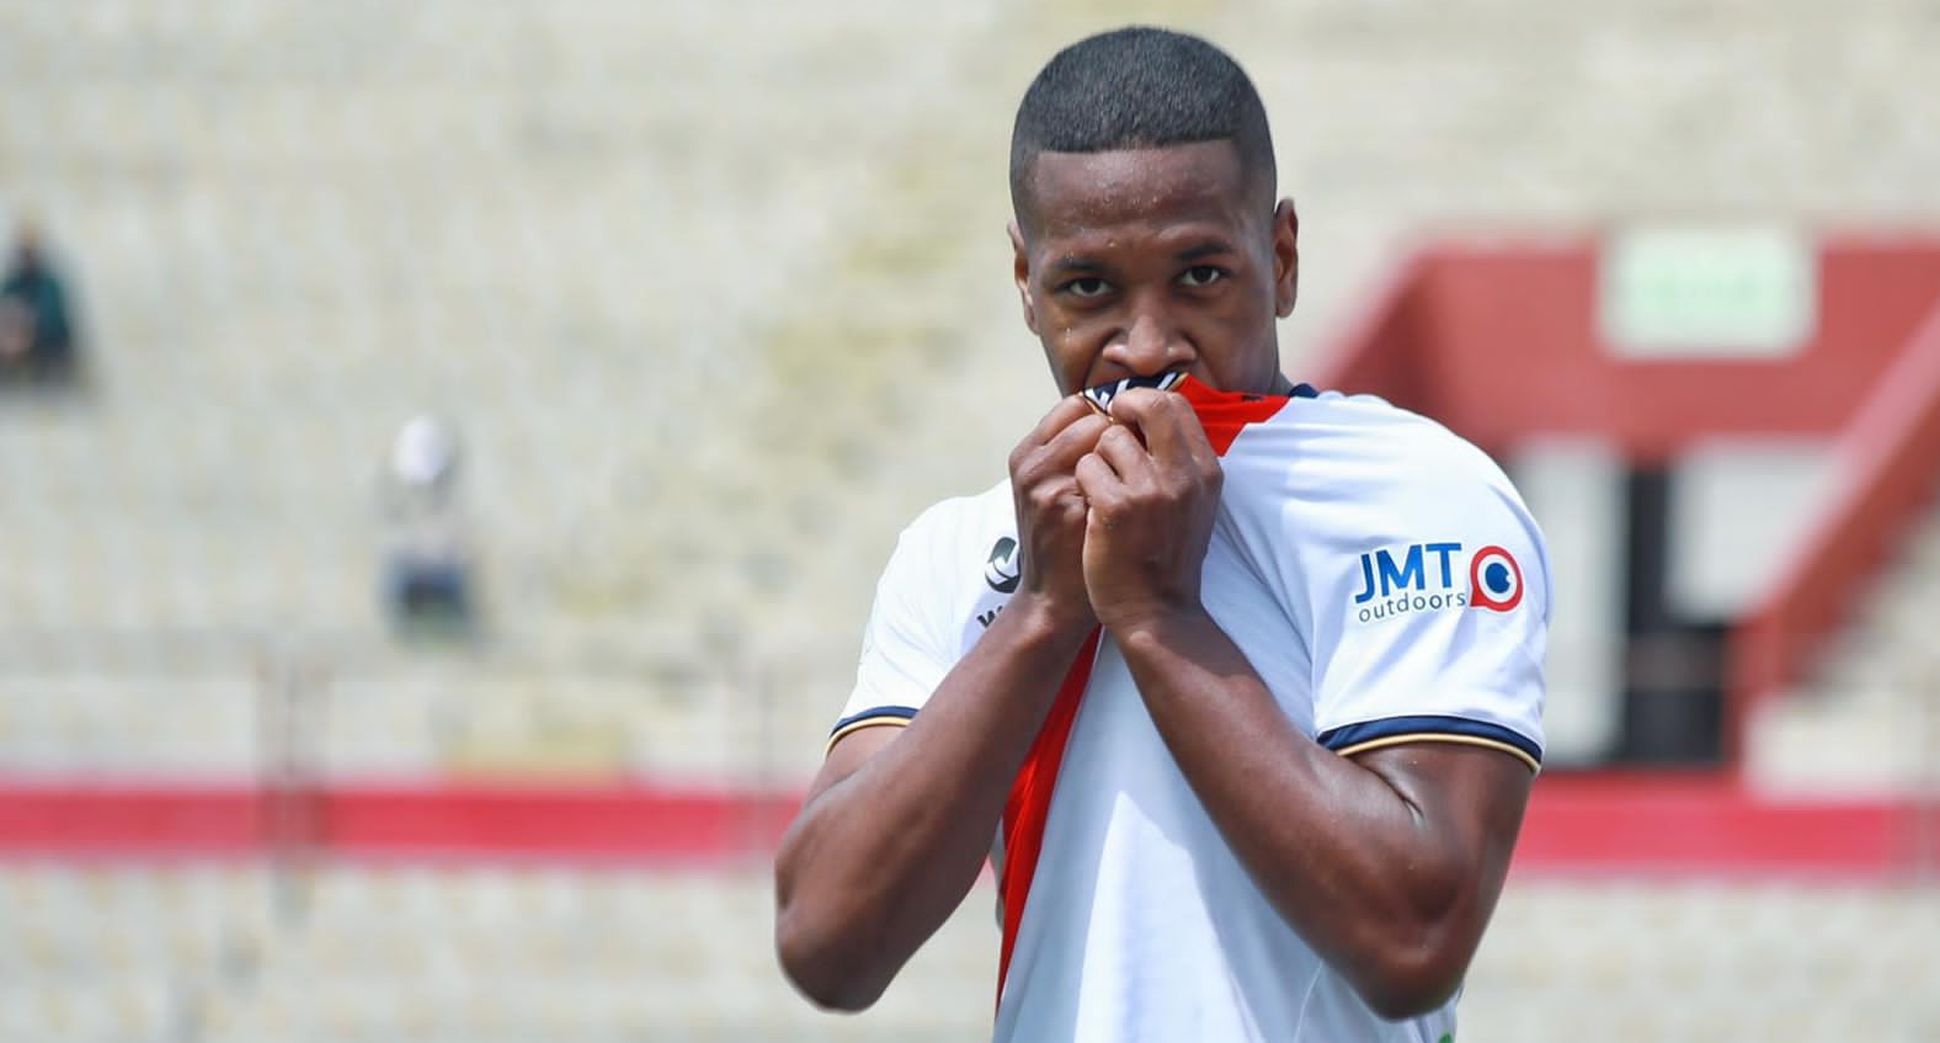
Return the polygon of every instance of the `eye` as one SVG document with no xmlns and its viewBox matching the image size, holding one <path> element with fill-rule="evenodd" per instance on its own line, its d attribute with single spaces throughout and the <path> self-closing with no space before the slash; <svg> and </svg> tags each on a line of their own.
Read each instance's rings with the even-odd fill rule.
<svg viewBox="0 0 1940 1043">
<path fill-rule="evenodd" d="M 1081 299 L 1093 299 L 1105 295 L 1109 290 L 1109 284 L 1100 277 L 1088 276 L 1071 280 L 1059 287 L 1062 291 Z"/>
<path fill-rule="evenodd" d="M 1180 282 L 1188 287 L 1201 288 L 1210 286 L 1226 278 L 1228 274 L 1225 270 L 1211 265 L 1197 265 L 1187 269 L 1180 277 Z"/>
</svg>

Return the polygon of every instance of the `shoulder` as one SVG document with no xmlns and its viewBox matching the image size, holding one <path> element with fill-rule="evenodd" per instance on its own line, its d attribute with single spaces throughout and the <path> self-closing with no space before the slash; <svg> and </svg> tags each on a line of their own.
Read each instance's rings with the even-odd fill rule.
<svg viewBox="0 0 1940 1043">
<path fill-rule="evenodd" d="M 1325 440 L 1326 446 L 1359 464 L 1375 466 L 1378 474 L 1422 479 L 1477 480 L 1506 484 L 1507 480 L 1497 463 L 1475 445 L 1432 418 L 1394 405 L 1374 395 L 1348 395 L 1327 391 L 1309 402 L 1301 420 Z"/>
<path fill-rule="evenodd" d="M 1379 580 L 1379 556 L 1385 554 L 1398 563 L 1434 560 L 1438 579 L 1454 585 L 1460 573 L 1497 551 L 1513 559 L 1546 594 L 1547 552 L 1542 532 L 1502 468 L 1487 453 L 1434 420 L 1371 396 L 1328 393 L 1298 401 L 1238 444 L 1225 489 L 1238 531 L 1257 560 L 1275 560 L 1310 577 L 1329 575 L 1360 592 L 1370 572 Z"/>
<path fill-rule="evenodd" d="M 989 615 L 1016 587 L 1021 574 L 1008 481 L 978 494 L 941 500 L 923 511 L 904 528 L 877 585 L 871 628 L 885 625 L 926 633 L 930 646 L 940 655 L 952 652 L 971 621 Z"/>
<path fill-rule="evenodd" d="M 999 544 L 1005 537 L 1011 537 L 1014 552 L 1014 512 L 1007 480 L 977 494 L 947 498 L 930 505 L 904 527 L 898 537 L 888 573 L 933 590 L 949 589 L 967 568 L 981 565 L 987 558 L 1011 558 Z"/>
<path fill-rule="evenodd" d="M 1464 505 L 1505 504 L 1520 514 L 1522 503 L 1506 473 L 1487 453 L 1431 418 L 1391 404 L 1376 396 L 1325 392 L 1311 398 L 1298 399 L 1269 423 L 1250 458 L 1282 468 L 1311 502 L 1441 511 Z"/>
<path fill-rule="evenodd" d="M 947 498 L 930 505 L 905 526 L 899 536 L 899 544 L 946 550 L 974 542 L 993 529 L 1010 526 L 1013 513 L 1009 481 L 1004 481 L 977 494 Z"/>
</svg>

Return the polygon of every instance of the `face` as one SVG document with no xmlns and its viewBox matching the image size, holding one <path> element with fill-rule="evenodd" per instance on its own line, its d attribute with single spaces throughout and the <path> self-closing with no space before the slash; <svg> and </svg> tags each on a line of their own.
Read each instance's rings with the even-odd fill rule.
<svg viewBox="0 0 1940 1043">
<path fill-rule="evenodd" d="M 1038 335 L 1063 394 L 1115 379 L 1179 369 L 1221 390 L 1267 393 L 1285 389 L 1279 369 L 1275 320 L 1292 312 L 1297 282 L 1297 219 L 1288 199 L 1269 209 L 1259 186 L 1250 184 L 1232 143 L 1216 141 L 1158 148 L 1094 153 L 1041 153 L 1031 166 L 1026 221 L 1011 225 L 1015 275 L 1028 326 Z"/>
</svg>

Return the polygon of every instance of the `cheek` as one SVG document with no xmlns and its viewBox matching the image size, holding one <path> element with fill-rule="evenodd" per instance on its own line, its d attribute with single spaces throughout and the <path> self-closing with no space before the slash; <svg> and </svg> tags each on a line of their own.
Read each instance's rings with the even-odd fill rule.
<svg viewBox="0 0 1940 1043">
<path fill-rule="evenodd" d="M 1065 394 L 1074 394 L 1088 386 L 1087 376 L 1091 368 L 1091 359 L 1084 354 L 1066 351 L 1064 352 L 1053 352 L 1050 356 L 1051 365 L 1057 377 L 1061 392 Z"/>
<path fill-rule="evenodd" d="M 1217 376 L 1221 387 L 1249 387 L 1259 382 L 1262 371 L 1273 368 L 1277 352 L 1272 334 L 1271 312 L 1263 313 L 1251 303 L 1236 300 L 1228 307 L 1200 316 L 1195 339 L 1200 350 L 1202 363 Z"/>
<path fill-rule="evenodd" d="M 1055 317 L 1050 324 L 1041 328 L 1041 339 L 1047 358 L 1063 392 L 1069 394 L 1082 390 L 1089 384 L 1087 377 L 1100 353 L 1085 324 L 1067 317 Z"/>
</svg>

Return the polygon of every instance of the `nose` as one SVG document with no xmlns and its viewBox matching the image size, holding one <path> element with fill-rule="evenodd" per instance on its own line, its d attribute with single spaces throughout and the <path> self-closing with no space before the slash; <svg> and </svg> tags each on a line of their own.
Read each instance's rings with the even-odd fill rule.
<svg viewBox="0 0 1940 1043">
<path fill-rule="evenodd" d="M 1191 345 L 1161 307 L 1145 306 L 1133 310 L 1129 322 L 1107 346 L 1103 354 L 1105 360 L 1137 376 L 1152 376 L 1190 364 L 1195 358 Z"/>
</svg>

